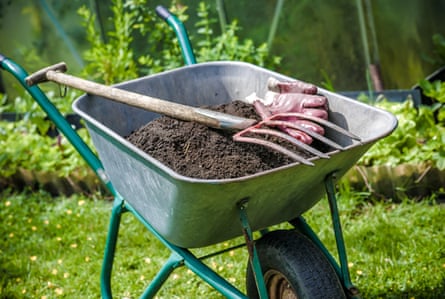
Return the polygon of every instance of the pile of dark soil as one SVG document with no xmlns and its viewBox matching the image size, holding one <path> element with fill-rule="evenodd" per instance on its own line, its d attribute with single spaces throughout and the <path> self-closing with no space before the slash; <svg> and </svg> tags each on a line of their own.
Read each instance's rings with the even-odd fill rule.
<svg viewBox="0 0 445 299">
<path fill-rule="evenodd" d="M 131 134 L 127 138 L 131 143 L 183 176 L 204 179 L 219 179 L 236 178 L 275 168 L 294 162 L 286 156 L 255 144 L 236 142 L 232 140 L 233 132 L 215 129 L 193 122 L 187 122 L 163 116 L 148 123 Z M 258 118 L 252 106 L 239 101 L 235 101 L 228 104 L 206 108 L 234 115 L 250 118 Z"/>
</svg>

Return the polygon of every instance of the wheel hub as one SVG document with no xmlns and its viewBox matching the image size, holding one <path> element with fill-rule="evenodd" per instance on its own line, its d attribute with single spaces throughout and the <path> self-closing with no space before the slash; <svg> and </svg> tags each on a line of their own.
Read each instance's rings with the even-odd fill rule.
<svg viewBox="0 0 445 299">
<path fill-rule="evenodd" d="M 268 270 L 264 276 L 266 287 L 268 291 L 269 299 L 299 299 L 296 293 L 286 278 L 281 272 L 274 270 Z"/>
</svg>

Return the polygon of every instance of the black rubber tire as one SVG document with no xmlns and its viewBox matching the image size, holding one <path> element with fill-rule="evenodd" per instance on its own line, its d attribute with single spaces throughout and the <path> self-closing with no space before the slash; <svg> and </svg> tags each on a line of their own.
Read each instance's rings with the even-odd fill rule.
<svg viewBox="0 0 445 299">
<path fill-rule="evenodd" d="M 315 246 L 313 242 L 299 232 L 291 230 L 276 230 L 268 233 L 255 242 L 267 290 L 269 294 L 269 299 L 285 298 L 312 299 L 318 298 L 323 299 L 339 299 L 346 298 L 343 288 L 335 271 L 332 266 L 319 248 Z M 255 299 L 259 298 L 258 292 L 253 273 L 249 262 L 246 274 L 246 284 L 247 294 L 250 299 Z"/>
</svg>

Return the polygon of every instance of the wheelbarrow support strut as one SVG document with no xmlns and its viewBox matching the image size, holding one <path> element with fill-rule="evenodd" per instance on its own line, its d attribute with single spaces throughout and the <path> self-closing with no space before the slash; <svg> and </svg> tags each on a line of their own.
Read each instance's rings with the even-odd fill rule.
<svg viewBox="0 0 445 299">
<path fill-rule="evenodd" d="M 247 297 L 231 284 L 203 263 L 199 258 L 194 255 L 187 249 L 172 244 L 162 236 L 135 210 L 121 198 L 117 197 L 112 212 L 110 223 L 110 228 L 107 239 L 107 247 L 106 254 L 104 258 L 104 264 L 109 264 L 113 264 L 114 254 L 114 250 L 116 246 L 117 238 L 119 231 L 119 226 L 121 214 L 129 211 L 159 240 L 172 252 L 169 258 L 154 278 L 143 294 L 140 298 L 153 298 L 162 285 L 173 271 L 180 266 L 185 266 L 227 298 L 232 298 L 247 299 Z M 102 298 L 108 299 L 112 299 L 110 286 L 111 274 L 111 267 L 109 270 L 105 265 L 103 266 L 102 281 L 103 286 L 102 291 Z"/>
<path fill-rule="evenodd" d="M 243 234 L 246 242 L 246 246 L 249 254 L 249 262 L 252 268 L 259 295 L 261 299 L 268 299 L 267 291 L 258 255 L 256 250 L 252 232 L 251 228 L 248 221 L 247 212 L 248 198 L 241 200 L 238 204 L 239 214 L 241 223 L 243 227 Z"/>
</svg>

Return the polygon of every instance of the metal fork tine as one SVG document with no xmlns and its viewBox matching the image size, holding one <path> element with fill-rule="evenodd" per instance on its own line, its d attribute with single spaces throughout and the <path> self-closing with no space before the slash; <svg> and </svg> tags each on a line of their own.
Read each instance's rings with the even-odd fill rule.
<svg viewBox="0 0 445 299">
<path fill-rule="evenodd" d="M 278 137 L 284 139 L 300 148 L 309 152 L 315 155 L 316 156 L 323 158 L 329 158 L 329 155 L 325 154 L 306 144 L 285 133 L 270 129 L 262 129 L 254 127 L 253 127 L 248 131 L 255 133 L 260 134 L 277 136 Z"/>
<path fill-rule="evenodd" d="M 242 136 L 241 131 L 233 136 L 233 140 L 240 142 L 244 142 L 262 145 L 270 148 L 283 154 L 288 156 L 296 161 L 297 161 L 303 164 L 311 166 L 315 165 L 310 161 L 281 146 L 275 143 L 262 139 L 258 138 L 248 137 Z"/>
<path fill-rule="evenodd" d="M 324 119 L 308 115 L 307 115 L 300 113 L 295 112 L 291 113 L 278 113 L 271 116 L 266 120 L 275 120 L 276 118 L 285 117 L 298 117 L 302 119 L 307 119 L 313 121 L 330 128 L 337 131 L 338 132 L 355 140 L 361 141 L 361 138 L 337 125 Z"/>
<path fill-rule="evenodd" d="M 268 126 L 284 126 L 295 129 L 299 130 L 320 141 L 335 149 L 339 150 L 343 150 L 345 148 L 344 147 L 333 141 L 317 133 L 302 126 L 288 121 L 273 120 L 269 120 L 267 121 L 261 122 Z"/>
<path fill-rule="evenodd" d="M 357 136 L 337 125 L 324 119 L 300 113 L 293 112 L 291 113 L 280 113 L 269 116 L 270 117 L 265 116 L 263 120 L 258 123 L 239 132 L 232 137 L 235 141 L 252 143 L 265 146 L 282 153 L 290 157 L 295 160 L 307 165 L 314 165 L 312 162 L 296 154 L 282 146 L 266 140 L 254 137 L 247 137 L 243 135 L 250 132 L 250 133 L 275 136 L 287 141 L 301 149 L 306 151 L 318 157 L 328 159 L 330 156 L 314 148 L 307 144 L 302 142 L 286 133 L 274 129 L 266 128 L 271 127 L 281 126 L 295 129 L 307 134 L 312 137 L 337 150 L 343 150 L 344 147 L 320 134 L 308 129 L 303 126 L 288 120 L 282 120 L 282 118 L 293 117 L 303 120 L 309 120 L 334 130 L 342 134 L 360 142 L 361 138 Z M 262 129 L 261 126 L 267 127 Z"/>
</svg>

